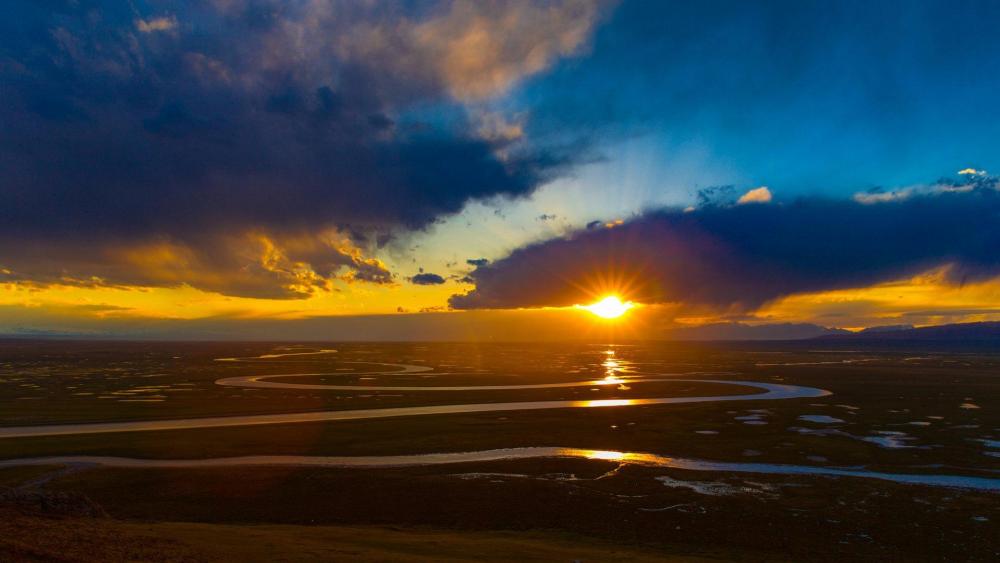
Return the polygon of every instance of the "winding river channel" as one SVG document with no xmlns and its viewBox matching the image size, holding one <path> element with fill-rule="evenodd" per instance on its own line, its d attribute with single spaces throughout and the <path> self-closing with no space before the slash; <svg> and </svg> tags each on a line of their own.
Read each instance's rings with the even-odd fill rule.
<svg viewBox="0 0 1000 563">
<path fill-rule="evenodd" d="M 823 397 L 831 393 L 819 388 L 741 380 L 664 378 L 666 374 L 646 374 L 642 378 L 609 376 L 603 379 L 525 385 L 401 386 L 309 384 L 274 381 L 281 378 L 304 377 L 378 375 L 430 372 L 434 368 L 408 364 L 372 362 L 339 362 L 382 366 L 387 369 L 367 372 L 306 373 L 228 377 L 216 381 L 217 385 L 249 388 L 366 391 L 432 392 L 518 390 L 672 382 L 727 384 L 756 390 L 752 393 L 728 395 L 589 400 L 558 400 L 457 404 L 386 408 L 118 422 L 43 425 L 0 428 L 0 438 L 16 438 L 211 428 L 372 419 L 450 414 L 578 408 L 598 408 L 714 402 L 777 400 Z M 164 460 L 93 456 L 59 456 L 0 460 L 0 467 L 64 464 L 89 466 L 178 468 L 252 466 L 312 466 L 346 468 L 404 467 L 541 458 L 592 459 L 663 468 L 719 472 L 866 478 L 913 484 L 1000 491 L 1000 479 L 957 475 L 895 474 L 843 468 L 776 464 L 721 462 L 677 458 L 649 453 L 594 450 L 563 447 L 525 447 L 466 452 L 434 453 L 399 456 L 252 456 L 221 458 Z M 219 358 L 226 362 L 260 362 L 290 356 L 333 354 L 335 350 L 271 354 L 249 358 Z"/>
<path fill-rule="evenodd" d="M 332 376 L 393 375 L 434 371 L 431 367 L 406 364 L 374 362 L 339 362 L 383 366 L 385 370 L 344 373 L 303 373 L 272 375 L 251 375 L 218 379 L 216 385 L 251 388 L 312 390 L 438 392 L 513 390 L 630 385 L 659 382 L 714 383 L 751 388 L 757 391 L 749 394 L 592 400 L 556 400 L 434 405 L 386 408 L 320 411 L 273 414 L 209 417 L 119 422 L 43 425 L 0 428 L 0 438 L 30 437 L 211 428 L 371 419 L 397 417 L 573 408 L 596 408 L 728 401 L 771 400 L 820 397 L 830 394 L 826 390 L 809 387 L 758 382 L 709 379 L 689 379 L 657 377 L 653 374 L 642 379 L 613 377 L 567 382 L 523 385 L 403 386 L 307 384 L 273 381 L 280 378 Z M 267 361 L 286 356 L 298 356 L 335 353 L 334 349 L 307 353 L 272 354 L 251 358 L 224 358 L 217 360 L 232 362 L 263 360 Z"/>
</svg>

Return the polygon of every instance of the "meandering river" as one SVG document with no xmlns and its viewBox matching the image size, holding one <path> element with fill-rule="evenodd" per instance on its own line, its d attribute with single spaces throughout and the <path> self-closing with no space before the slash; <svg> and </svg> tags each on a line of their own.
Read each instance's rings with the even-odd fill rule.
<svg viewBox="0 0 1000 563">
<path fill-rule="evenodd" d="M 381 370 L 364 372 L 306 373 L 228 377 L 216 381 L 217 385 L 250 388 L 355 391 L 436 392 L 517 390 L 630 385 L 661 382 L 714 383 L 753 389 L 753 393 L 727 395 L 588 400 L 557 400 L 456 404 L 367 409 L 99 423 L 59 424 L 0 428 L 0 438 L 17 438 L 106 433 L 174 430 L 371 419 L 413 416 L 574 408 L 598 408 L 714 402 L 777 400 L 823 397 L 831 393 L 820 388 L 742 380 L 689 378 L 703 373 L 675 374 L 651 374 L 553 383 L 513 385 L 452 385 L 448 386 L 350 385 L 292 383 L 274 380 L 295 377 L 315 377 L 406 374 L 435 371 L 432 367 L 398 363 L 364 362 L 338 362 L 382 366 Z M 403 467 L 542 458 L 569 458 L 602 460 L 647 466 L 686 470 L 880 479 L 900 483 L 1000 491 L 1000 479 L 971 476 L 885 473 L 845 468 L 756 463 L 722 462 L 677 458 L 649 453 L 608 451 L 561 447 L 524 447 L 466 452 L 379 456 L 253 456 L 199 459 L 144 459 L 96 456 L 60 456 L 2 460 L 0 467 L 35 465 L 63 465 L 156 468 L 180 468 L 284 465 L 353 468 Z M 219 358 L 226 362 L 269 362 L 282 357 L 336 354 L 336 349 L 308 352 L 293 352 L 244 358 Z"/>
</svg>

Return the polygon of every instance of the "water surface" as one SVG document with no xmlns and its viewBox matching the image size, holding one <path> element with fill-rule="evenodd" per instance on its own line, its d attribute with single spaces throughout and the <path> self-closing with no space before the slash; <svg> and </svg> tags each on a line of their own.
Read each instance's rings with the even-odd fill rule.
<svg viewBox="0 0 1000 563">
<path fill-rule="evenodd" d="M 650 467 L 700 471 L 778 475 L 798 475 L 843 478 L 876 479 L 904 484 L 971 489 L 985 491 L 1000 492 L 1000 479 L 955 475 L 885 473 L 855 469 L 779 464 L 723 462 L 678 458 L 648 453 L 599 450 L 559 447 L 524 447 L 466 452 L 384 456 L 317 456 L 271 455 L 201 459 L 176 459 L 168 460 L 94 456 L 65 456 L 1 460 L 0 467 L 51 465 L 78 465 L 135 468 L 198 468 L 256 466 L 288 466 L 350 468 L 380 468 L 426 466 L 479 462 L 552 458 L 603 460 Z"/>
<path fill-rule="evenodd" d="M 830 392 L 822 389 L 800 386 L 746 381 L 687 379 L 672 379 L 668 381 L 699 382 L 735 385 L 760 389 L 762 393 L 734 395 L 592 400 L 560 400 L 442 405 L 272 414 L 118 422 L 5 427 L 0 428 L 0 438 L 27 437 L 85 434 L 191 429 L 352 420 L 413 416 L 574 408 L 596 408 L 712 402 L 724 401 L 771 400 L 827 396 Z"/>
</svg>

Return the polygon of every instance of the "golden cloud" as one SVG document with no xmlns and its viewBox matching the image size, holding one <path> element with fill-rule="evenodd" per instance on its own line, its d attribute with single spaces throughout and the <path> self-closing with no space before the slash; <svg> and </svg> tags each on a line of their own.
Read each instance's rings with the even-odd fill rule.
<svg viewBox="0 0 1000 563">
<path fill-rule="evenodd" d="M 385 285 L 393 283 L 393 275 L 381 260 L 367 255 L 346 236 L 333 229 L 316 234 L 279 234 L 251 231 L 236 235 L 221 235 L 199 240 L 197 244 L 165 238 L 132 242 L 110 242 L 97 249 L 98 259 L 88 259 L 68 245 L 59 245 L 7 258 L 12 262 L 4 265 L 3 280 L 36 288 L 54 285 L 85 287 L 187 287 L 232 296 L 277 299 L 300 299 L 335 290 L 335 282 Z"/>
<path fill-rule="evenodd" d="M 772 194 L 767 186 L 762 186 L 748 191 L 737 200 L 737 204 L 760 203 L 767 203 L 772 201 Z"/>
</svg>

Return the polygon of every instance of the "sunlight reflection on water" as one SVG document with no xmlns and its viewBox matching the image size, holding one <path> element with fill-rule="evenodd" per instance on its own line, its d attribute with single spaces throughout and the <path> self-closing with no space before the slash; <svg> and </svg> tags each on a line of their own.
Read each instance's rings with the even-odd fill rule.
<svg viewBox="0 0 1000 563">
<path fill-rule="evenodd" d="M 145 459 L 93 456 L 67 456 L 0 460 L 0 467 L 32 466 L 60 464 L 95 465 L 113 467 L 182 468 L 253 466 L 300 466 L 346 468 L 408 467 L 480 462 L 550 458 L 587 459 L 669 469 L 778 475 L 799 475 L 837 478 L 841 477 L 875 479 L 905 484 L 973 489 L 987 491 L 1000 491 L 1000 479 L 960 475 L 922 474 L 899 474 L 831 467 L 759 463 L 724 462 L 670 457 L 650 453 L 556 447 L 523 447 L 502 449 L 464 452 L 377 456 L 254 456 L 201 459 Z"/>
<path fill-rule="evenodd" d="M 605 399 L 603 400 L 595 400 L 579 401 L 575 402 L 573 406 L 589 408 L 590 407 L 603 407 L 624 406 L 628 406 L 638 404 L 636 400 L 628 399 Z"/>
</svg>

